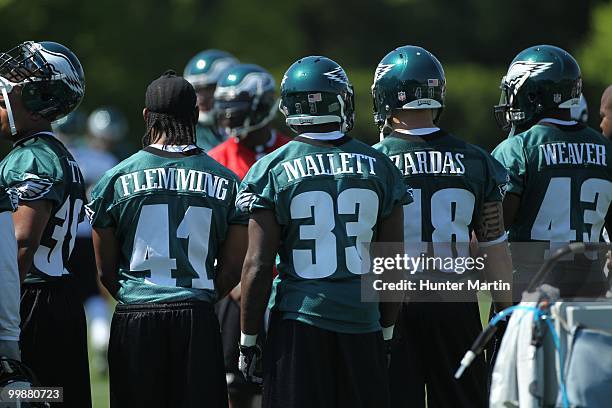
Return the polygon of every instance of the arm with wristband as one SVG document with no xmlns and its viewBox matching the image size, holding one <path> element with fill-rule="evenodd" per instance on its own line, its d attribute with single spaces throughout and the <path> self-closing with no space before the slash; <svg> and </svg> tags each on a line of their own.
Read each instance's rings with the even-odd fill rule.
<svg viewBox="0 0 612 408">
<path fill-rule="evenodd" d="M 258 331 L 261 327 L 271 289 L 273 270 L 280 239 L 281 229 L 277 222 L 273 211 L 261 209 L 252 213 L 248 228 L 248 247 L 242 271 L 241 285 L 242 289 L 241 306 L 241 334 L 239 368 L 249 382 L 262 383 L 261 349 L 256 344 Z"/>
</svg>

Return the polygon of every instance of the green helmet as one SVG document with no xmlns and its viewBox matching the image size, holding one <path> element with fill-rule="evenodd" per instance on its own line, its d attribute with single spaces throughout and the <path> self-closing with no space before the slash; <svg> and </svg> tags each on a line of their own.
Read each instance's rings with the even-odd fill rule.
<svg viewBox="0 0 612 408">
<path fill-rule="evenodd" d="M 213 49 L 208 49 L 197 54 L 190 60 L 185 68 L 183 76 L 189 82 L 193 85 L 195 89 L 202 87 L 216 84 L 224 71 L 234 65 L 238 64 L 238 60 L 232 55 L 224 51 Z"/>
<path fill-rule="evenodd" d="M 512 129 L 529 127 L 544 117 L 552 111 L 559 109 L 568 109 L 579 104 L 582 85 L 581 73 L 578 63 L 569 53 L 562 49 L 551 45 L 541 45 L 528 48 L 517 55 L 511 63 L 507 73 L 501 80 L 501 95 L 499 105 L 494 107 L 495 118 L 499 126 L 506 131 Z"/>
<path fill-rule="evenodd" d="M 352 129 L 354 122 L 354 91 L 343 68 L 331 59 L 321 56 L 309 56 L 300 59 L 290 66 L 283 78 L 281 84 L 281 99 L 279 108 L 286 117 L 286 124 L 295 131 L 294 126 L 305 126 L 332 123 L 340 123 L 341 130 L 346 133 Z"/>
<path fill-rule="evenodd" d="M 3 95 L 5 101 L 8 101 L 8 94 L 17 86 L 21 87 L 21 96 L 24 107 L 31 112 L 37 113 L 49 121 L 55 121 L 64 117 L 77 108 L 83 99 L 85 91 L 85 80 L 82 66 L 75 54 L 64 46 L 58 43 L 46 41 L 40 42 L 27 41 L 8 51 L 0 54 L 0 91 Z M 7 108 L 12 135 L 17 132 L 9 102 Z"/>
<path fill-rule="evenodd" d="M 219 132 L 226 137 L 233 137 L 244 138 L 248 133 L 261 128 L 268 124 L 277 114 L 277 102 L 274 78 L 263 68 L 254 64 L 238 64 L 224 72 L 217 85 L 214 95 L 214 105 L 213 110 L 216 116 L 216 122 Z"/>
<path fill-rule="evenodd" d="M 443 67 L 433 54 L 421 47 L 410 45 L 397 48 L 389 53 L 381 60 L 376 69 L 372 86 L 374 118 L 375 123 L 381 128 L 385 126 L 387 120 L 392 114 L 395 109 L 437 109 L 436 120 L 439 116 L 444 105 L 446 86 L 446 81 Z"/>
</svg>

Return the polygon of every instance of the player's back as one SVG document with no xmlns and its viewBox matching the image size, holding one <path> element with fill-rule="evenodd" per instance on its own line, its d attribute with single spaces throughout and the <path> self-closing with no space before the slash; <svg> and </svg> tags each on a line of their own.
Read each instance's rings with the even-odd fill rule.
<svg viewBox="0 0 612 408">
<path fill-rule="evenodd" d="M 454 256 L 468 256 L 471 233 L 485 202 L 490 201 L 501 201 L 506 180 L 506 172 L 487 152 L 475 146 L 440 130 L 422 137 L 393 133 L 373 147 L 389 156 L 394 163 L 400 170 L 406 182 L 413 190 L 413 203 L 404 206 L 404 240 L 407 244 L 407 252 L 417 257 L 422 251 L 439 257 Z"/>
<path fill-rule="evenodd" d="M 260 160 L 250 170 L 242 184 L 238 204 L 241 208 L 273 210 L 282 229 L 275 297 L 272 301 L 274 309 L 282 312 L 284 317 L 301 321 L 327 330 L 356 333 L 380 330 L 378 304 L 360 302 L 360 275 L 369 271 L 362 263 L 363 244 L 376 240 L 380 220 L 389 215 L 394 205 L 404 201 L 407 194 L 399 173 L 385 156 L 368 146 L 347 136 L 331 141 L 321 141 L 299 136 L 292 141 Z"/>
<path fill-rule="evenodd" d="M 494 156 L 508 168 L 510 173 L 509 193 L 521 194 L 521 206 L 509 231 L 509 241 L 525 242 L 530 241 L 548 241 L 557 243 L 577 241 L 592 242 L 600 242 L 605 218 L 612 198 L 612 166 L 607 158 L 612 151 L 612 144 L 595 131 L 580 124 L 571 126 L 539 124 L 527 131 L 504 141 L 494 150 Z"/>
<path fill-rule="evenodd" d="M 506 140 L 497 147 L 493 154 L 509 170 L 510 178 L 508 193 L 520 195 L 520 205 L 509 231 L 516 283 L 525 286 L 551 252 L 572 242 L 603 242 L 602 232 L 612 197 L 612 168 L 607 158 L 612 148 L 612 144 L 595 131 L 580 124 L 569 126 L 561 125 L 537 124 L 527 131 Z M 549 275 L 548 282 L 561 289 L 561 296 L 598 296 L 606 291 L 606 278 L 602 271 L 604 255 L 589 252 L 583 255 L 570 256 L 562 260 Z"/>
<path fill-rule="evenodd" d="M 236 176 L 198 149 L 193 149 L 186 152 L 163 151 L 152 147 L 147 147 L 122 162 L 107 173 L 94 189 L 90 206 L 92 223 L 96 227 L 113 226 L 121 245 L 120 268 L 119 272 L 121 288 L 117 296 L 122 303 L 166 302 L 172 301 L 191 300 L 214 301 L 216 295 L 214 285 L 214 265 L 218 250 L 225 239 L 229 224 L 235 217 Z"/>
</svg>

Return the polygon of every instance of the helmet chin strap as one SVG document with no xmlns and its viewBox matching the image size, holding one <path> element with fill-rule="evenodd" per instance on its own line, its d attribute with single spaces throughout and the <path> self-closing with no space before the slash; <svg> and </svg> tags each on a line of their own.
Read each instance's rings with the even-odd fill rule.
<svg viewBox="0 0 612 408">
<path fill-rule="evenodd" d="M 379 131 L 379 136 L 381 142 L 384 138 L 393 132 L 392 126 L 389 123 L 389 118 L 387 118 L 382 126 L 379 127 L 380 133 Z"/>
<path fill-rule="evenodd" d="M 508 135 L 508 138 L 512 137 L 512 135 L 513 137 L 516 131 L 516 126 L 513 122 L 511 128 L 511 129 Z"/>
<path fill-rule="evenodd" d="M 242 129 L 239 132 L 237 136 L 239 140 L 245 139 L 251 130 L 255 130 L 250 128 L 250 124 L 251 120 L 250 117 L 247 116 L 243 123 Z"/>
<path fill-rule="evenodd" d="M 14 136 L 17 134 L 17 130 L 15 124 L 11 106 L 8 94 L 12 89 L 12 85 L 7 81 L 4 78 L 0 77 L 0 86 L 5 105 L 7 112 L 7 114 L 11 131 L 11 135 Z"/>
</svg>

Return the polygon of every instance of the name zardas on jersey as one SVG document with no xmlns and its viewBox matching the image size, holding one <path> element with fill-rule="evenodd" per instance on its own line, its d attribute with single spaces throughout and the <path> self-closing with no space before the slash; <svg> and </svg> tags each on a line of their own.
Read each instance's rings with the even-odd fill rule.
<svg viewBox="0 0 612 408">
<path fill-rule="evenodd" d="M 153 168 L 151 169 L 141 170 L 123 175 L 118 178 L 118 183 L 121 185 L 119 191 L 123 197 L 140 192 L 158 190 L 165 190 L 203 193 L 210 197 L 225 201 L 231 181 L 225 178 L 202 171 L 192 169 L 178 168 Z"/>
<path fill-rule="evenodd" d="M 540 162 L 544 165 L 549 166 L 569 164 L 571 165 L 584 164 L 607 166 L 606 153 L 605 145 L 593 143 L 578 143 L 556 142 L 554 143 L 546 143 L 539 146 L 540 158 Z"/>
<path fill-rule="evenodd" d="M 436 174 L 461 175 L 465 175 L 465 167 L 463 163 L 464 153 L 442 152 L 434 150 L 428 150 L 426 151 L 412 151 L 401 154 L 389 156 L 404 176 L 424 174 Z"/>
</svg>

